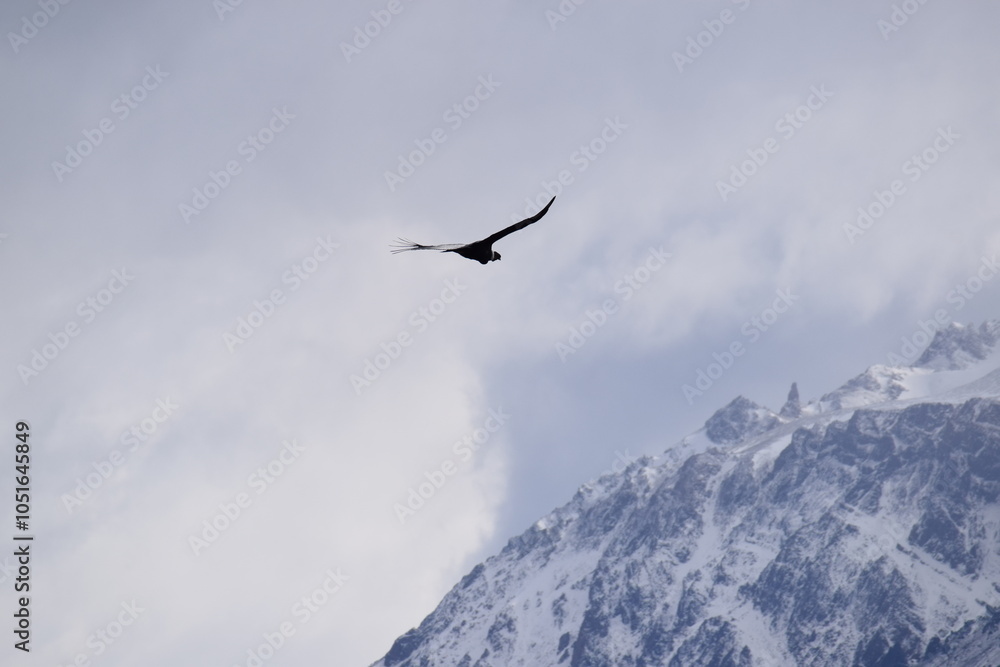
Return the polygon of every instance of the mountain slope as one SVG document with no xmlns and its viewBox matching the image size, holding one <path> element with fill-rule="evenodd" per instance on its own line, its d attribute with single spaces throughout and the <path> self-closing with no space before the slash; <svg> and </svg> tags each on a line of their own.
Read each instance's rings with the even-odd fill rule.
<svg viewBox="0 0 1000 667">
<path fill-rule="evenodd" d="M 740 396 L 711 417 L 703 428 L 657 459 L 641 458 L 624 470 L 583 486 L 568 504 L 552 512 L 462 579 L 420 626 L 400 637 L 376 667 L 542 665 L 651 667 L 655 665 L 739 667 L 762 665 L 1000 665 L 1000 377 L 996 322 L 978 328 L 955 325 L 939 332 L 918 361 L 911 367 L 876 366 L 817 401 L 800 406 L 796 387 L 779 415 Z"/>
</svg>

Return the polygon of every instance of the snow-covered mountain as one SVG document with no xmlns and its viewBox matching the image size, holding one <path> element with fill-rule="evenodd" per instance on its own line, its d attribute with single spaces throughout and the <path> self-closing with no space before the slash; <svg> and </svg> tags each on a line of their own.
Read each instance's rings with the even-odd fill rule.
<svg viewBox="0 0 1000 667">
<path fill-rule="evenodd" d="M 592 667 L 836 665 L 985 667 L 1000 664 L 1000 322 L 996 320 L 977 327 L 955 325 L 938 332 L 921 357 L 910 367 L 874 366 L 827 395 L 802 405 L 795 385 L 778 414 L 740 396 L 710 417 L 705 426 L 657 458 L 644 458 L 580 488 L 569 503 L 546 516 L 464 577 L 420 625 L 399 638 L 375 667 L 497 667 L 506 665 Z"/>
</svg>

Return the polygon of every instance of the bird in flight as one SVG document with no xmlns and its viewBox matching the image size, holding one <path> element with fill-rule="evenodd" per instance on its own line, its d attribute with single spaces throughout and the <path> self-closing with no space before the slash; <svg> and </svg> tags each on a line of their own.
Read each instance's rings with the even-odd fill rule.
<svg viewBox="0 0 1000 667">
<path fill-rule="evenodd" d="M 454 252 L 466 258 L 478 261 L 482 264 L 501 259 L 501 255 L 492 248 L 493 243 L 512 233 L 521 229 L 539 220 L 545 215 L 556 197 L 552 197 L 548 204 L 536 214 L 512 225 L 481 240 L 466 244 L 455 244 L 423 245 L 401 238 L 396 241 L 391 252 L 396 253 L 415 250 L 438 250 L 442 252 Z"/>
</svg>

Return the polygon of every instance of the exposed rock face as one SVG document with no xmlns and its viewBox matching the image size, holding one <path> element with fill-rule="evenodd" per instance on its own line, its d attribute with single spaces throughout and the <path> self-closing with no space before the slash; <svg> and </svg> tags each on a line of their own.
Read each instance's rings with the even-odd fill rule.
<svg viewBox="0 0 1000 667">
<path fill-rule="evenodd" d="M 917 367 L 938 370 L 960 370 L 985 359 L 1000 340 L 1000 321 L 994 320 L 983 323 L 978 327 L 953 323 L 946 328 L 937 331 L 929 345 L 913 365 Z"/>
<path fill-rule="evenodd" d="M 919 404 L 900 410 L 859 410 L 848 420 L 798 429 L 770 462 L 767 457 L 782 439 L 746 451 L 710 449 L 671 469 L 660 469 L 647 458 L 580 491 L 570 503 L 544 519 L 466 576 L 422 624 L 399 639 L 379 665 L 408 667 L 567 664 L 573 667 L 681 665 L 819 665 L 992 664 L 1000 655 L 1000 400 L 974 399 L 962 404 Z"/>
<path fill-rule="evenodd" d="M 778 416 L 769 410 L 743 397 L 739 396 L 708 419 L 705 424 L 706 435 L 713 442 L 717 444 L 734 444 L 742 441 L 747 438 L 769 431 L 780 423 Z"/>
<path fill-rule="evenodd" d="M 942 388 L 942 397 L 911 398 L 931 373 L 953 378 L 968 360 L 988 358 L 996 328 L 958 328 L 942 332 L 922 358 L 929 367 L 875 367 L 814 403 L 802 407 L 794 384 L 780 416 L 740 396 L 713 415 L 702 431 L 679 444 L 673 456 L 639 459 L 622 471 L 583 486 L 569 503 L 549 514 L 463 578 L 423 622 L 397 640 L 377 667 L 499 667 L 508 665 L 773 667 L 777 665 L 860 666 L 1000 666 L 1000 384 L 965 377 L 961 393 Z"/>
<path fill-rule="evenodd" d="M 779 416 L 784 418 L 793 419 L 798 418 L 802 413 L 802 409 L 797 384 L 793 382 L 790 389 L 786 402 L 779 412 Z"/>
<path fill-rule="evenodd" d="M 847 409 L 867 405 L 878 402 L 895 400 L 904 394 L 906 387 L 905 381 L 915 372 L 910 367 L 901 368 L 875 365 L 853 378 L 836 390 L 821 397 L 819 403 L 823 411 Z"/>
</svg>

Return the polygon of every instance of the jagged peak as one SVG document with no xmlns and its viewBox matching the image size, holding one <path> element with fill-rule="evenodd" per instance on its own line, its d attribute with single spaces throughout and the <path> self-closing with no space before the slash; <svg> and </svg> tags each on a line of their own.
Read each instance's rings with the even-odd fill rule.
<svg viewBox="0 0 1000 667">
<path fill-rule="evenodd" d="M 850 408 L 854 408 L 897 399 L 905 392 L 906 388 L 902 381 L 909 375 L 913 373 L 912 369 L 875 364 L 856 376 L 834 391 L 822 396 L 819 401 L 820 412 Z"/>
<path fill-rule="evenodd" d="M 985 359 L 993 350 L 1000 338 L 1000 320 L 992 320 L 981 323 L 978 327 L 972 324 L 962 324 L 953 322 L 946 327 L 937 330 L 928 346 L 912 366 L 916 368 L 924 368 L 937 371 L 948 370 L 963 370 Z"/>
<path fill-rule="evenodd" d="M 766 408 L 740 395 L 715 413 L 705 422 L 705 429 L 706 435 L 714 444 L 736 444 L 746 439 L 770 430 L 781 423 L 778 415 Z"/>
<path fill-rule="evenodd" d="M 1000 469 L 1000 400 L 994 397 L 957 404 L 925 404 L 858 412 L 849 427 L 839 420 L 795 437 L 778 436 L 763 449 L 716 449 L 698 456 L 643 493 L 626 487 L 628 479 L 644 479 L 654 461 L 635 462 L 588 485 L 587 502 L 579 498 L 542 519 L 502 551 L 470 571 L 419 626 L 398 638 L 377 667 L 508 664 L 730 664 L 745 667 L 779 664 L 994 664 L 1000 657 L 995 631 L 1000 614 L 999 560 L 992 558 L 990 535 L 972 530 L 994 513 L 975 490 L 996 483 Z M 727 406 L 735 414 L 754 416 L 771 412 L 740 395 Z M 783 462 L 756 473 L 755 462 L 763 454 Z M 611 481 L 623 482 L 609 494 L 601 487 Z M 804 608 L 819 610 L 817 615 L 794 613 Z M 957 485 L 971 473 L 975 483 Z M 940 495 L 941 484 L 956 492 Z"/>
<path fill-rule="evenodd" d="M 933 338 L 919 358 L 911 365 L 873 365 L 837 389 L 822 396 L 817 403 L 806 407 L 805 411 L 820 413 L 843 409 L 857 408 L 899 399 L 913 399 L 926 395 L 928 391 L 941 392 L 952 383 L 969 381 L 958 376 L 948 380 L 944 376 L 951 372 L 968 370 L 983 362 L 995 352 L 1000 342 L 1000 320 L 991 320 L 978 325 L 953 323 L 936 331 Z"/>
<path fill-rule="evenodd" d="M 1000 356 L 990 356 L 1000 336 L 1000 321 L 977 326 L 952 325 L 938 333 L 920 361 L 911 366 L 874 365 L 817 401 L 802 404 L 794 382 L 779 414 L 740 395 L 712 415 L 702 428 L 659 457 L 618 456 L 610 470 L 580 487 L 569 502 L 548 514 L 462 578 L 420 626 L 400 636 L 377 666 L 522 664 L 737 664 L 741 667 L 777 664 L 988 664 L 1000 660 L 995 634 L 1000 604 L 1000 565 L 982 528 L 997 509 L 980 491 L 1000 484 Z M 819 615 L 793 613 L 805 607 L 822 611 Z"/>
<path fill-rule="evenodd" d="M 785 403 L 779 412 L 779 416 L 786 418 L 797 418 L 801 416 L 802 410 L 797 383 L 793 382 L 790 389 Z"/>
</svg>

